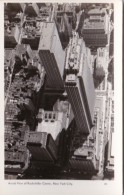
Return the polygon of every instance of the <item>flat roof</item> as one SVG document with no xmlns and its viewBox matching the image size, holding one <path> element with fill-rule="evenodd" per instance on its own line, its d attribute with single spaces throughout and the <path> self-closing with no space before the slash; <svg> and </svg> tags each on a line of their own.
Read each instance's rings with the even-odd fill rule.
<svg viewBox="0 0 124 195">
<path fill-rule="evenodd" d="M 5 161 L 9 161 L 21 163 L 25 161 L 25 157 L 24 152 L 18 152 L 20 151 L 15 152 L 9 151 L 5 151 Z"/>
<path fill-rule="evenodd" d="M 88 11 L 89 16 L 91 14 L 95 14 L 93 15 L 97 14 L 100 14 L 101 16 L 101 14 L 106 12 L 106 8 L 95 8 Z"/>
<path fill-rule="evenodd" d="M 43 26 L 41 35 L 40 39 L 39 46 L 38 50 L 50 50 L 51 48 L 51 44 L 53 40 L 53 34 L 55 26 L 55 23 L 51 22 L 45 22 Z"/>
<path fill-rule="evenodd" d="M 92 29 L 96 30 L 97 29 L 105 29 L 105 21 L 97 21 L 97 22 L 87 19 L 86 19 L 83 26 L 83 30 Z"/>
<path fill-rule="evenodd" d="M 14 52 L 18 55 L 25 54 L 23 53 L 27 52 L 30 58 L 33 58 L 33 53 L 31 48 L 29 44 L 18 44 L 16 47 L 16 51 Z"/>
<path fill-rule="evenodd" d="M 43 121 L 40 123 L 38 123 L 37 130 L 36 131 L 40 133 L 40 132 L 44 132 L 48 134 L 52 134 L 51 135 L 54 140 L 56 140 L 58 135 L 59 135 L 62 130 L 62 125 L 60 121 L 48 122 Z"/>
<path fill-rule="evenodd" d="M 32 143 L 42 143 L 43 147 L 47 146 L 46 145 L 48 133 L 44 132 L 30 132 L 27 136 L 27 142 Z"/>
<path fill-rule="evenodd" d="M 88 154 L 88 150 L 89 151 L 87 147 L 87 149 L 82 147 L 80 149 L 79 147 L 76 151 L 75 149 L 74 155 L 77 156 L 86 156 L 87 158 Z"/>
</svg>

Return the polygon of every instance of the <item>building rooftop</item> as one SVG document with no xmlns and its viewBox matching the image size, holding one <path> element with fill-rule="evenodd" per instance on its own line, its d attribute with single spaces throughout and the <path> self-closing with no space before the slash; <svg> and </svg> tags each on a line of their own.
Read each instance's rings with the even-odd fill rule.
<svg viewBox="0 0 124 195">
<path fill-rule="evenodd" d="M 42 146 L 42 147 L 46 147 L 47 142 L 48 134 L 47 132 L 30 132 L 26 135 L 27 143 L 35 143 L 43 145 Z"/>
<path fill-rule="evenodd" d="M 99 108 L 99 110 L 102 106 L 102 101 L 101 97 L 96 97 L 95 108 Z"/>
<path fill-rule="evenodd" d="M 42 33 L 43 23 L 42 21 L 35 20 L 37 19 L 35 18 L 30 20 L 27 19 L 24 23 L 23 25 L 22 38 L 33 39 L 40 37 L 41 33 Z"/>
<path fill-rule="evenodd" d="M 73 33 L 73 37 L 70 41 L 68 48 L 67 47 L 66 64 L 65 69 L 67 74 L 66 75 L 66 84 L 70 83 L 70 85 L 80 83 L 80 79 L 77 78 L 81 78 L 83 80 L 84 86 L 84 90 L 86 94 L 86 95 L 91 116 L 92 118 L 93 116 L 94 107 L 95 99 L 95 93 L 93 79 L 89 66 L 89 65 L 87 62 L 86 55 L 87 57 L 87 52 L 85 44 L 83 40 L 84 39 L 80 39 L 77 33 Z"/>
<path fill-rule="evenodd" d="M 50 22 L 52 23 L 45 22 L 43 27 L 41 36 L 39 45 L 39 49 L 37 50 L 51 50 L 53 40 L 57 37 L 53 37 L 57 35 L 54 34 L 55 24 L 56 23 Z"/>
<path fill-rule="evenodd" d="M 15 163 L 13 162 L 17 163 L 21 164 L 19 163 L 24 163 L 25 161 L 25 153 L 23 152 L 17 152 L 19 151 L 15 152 L 9 151 L 5 151 L 5 160 L 6 162 Z"/>
<path fill-rule="evenodd" d="M 37 21 L 39 19 L 43 21 L 48 21 L 46 22 L 50 21 L 52 13 L 52 9 L 51 5 L 49 6 L 41 6 L 39 16 L 38 14 Z"/>
<path fill-rule="evenodd" d="M 30 49 L 30 45 L 26 44 L 18 44 L 16 47 L 15 54 L 21 57 L 23 54 L 26 54 L 26 51 L 28 55 L 31 60 L 33 56 L 33 52 L 31 48 Z"/>
<path fill-rule="evenodd" d="M 19 33 L 19 29 L 17 25 L 13 27 L 9 26 L 6 26 L 5 29 L 5 36 L 17 36 Z"/>
<path fill-rule="evenodd" d="M 99 29 L 104 30 L 105 29 L 105 25 L 104 21 L 99 21 L 97 22 L 93 21 L 89 21 L 89 19 L 86 19 L 83 26 L 83 30 L 88 29 L 88 30 L 92 29 L 96 29 L 94 30 Z"/>
<path fill-rule="evenodd" d="M 76 156 L 83 156 L 87 157 L 88 155 L 88 150 L 86 149 L 80 148 L 78 149 L 74 152 L 75 157 Z"/>
<path fill-rule="evenodd" d="M 90 9 L 88 12 L 89 15 L 94 15 L 98 14 L 99 15 L 103 15 L 101 14 L 106 12 L 106 8 L 93 8 L 95 9 Z"/>
<path fill-rule="evenodd" d="M 47 134 L 51 134 L 54 140 L 56 140 L 59 134 L 61 133 L 62 129 L 66 127 L 66 118 L 67 118 L 66 114 L 65 114 L 62 112 L 52 111 L 54 112 L 50 111 L 44 111 L 46 112 L 42 112 L 40 117 L 42 118 L 42 122 L 39 122 L 37 127 L 36 130 L 38 132 L 46 132 Z"/>
<path fill-rule="evenodd" d="M 43 25 L 42 31 L 41 35 L 40 40 L 38 51 L 39 51 L 39 55 L 40 57 L 40 53 L 44 52 L 45 51 L 46 51 L 48 55 L 53 54 L 55 55 L 53 56 L 51 55 L 50 61 L 52 57 L 54 57 L 56 62 L 55 61 L 54 63 L 58 63 L 57 64 L 57 65 L 59 69 L 60 75 L 63 76 L 64 68 L 65 56 L 65 52 L 62 48 L 62 47 L 58 33 L 56 26 L 54 22 L 44 22 Z M 53 63 L 54 62 L 52 60 L 51 63 L 52 65 Z M 42 62 L 42 59 L 41 60 Z"/>
<path fill-rule="evenodd" d="M 94 30 L 94 33 L 99 33 L 101 32 L 108 33 L 108 29 L 109 17 L 107 13 L 106 14 L 106 9 L 93 9 L 88 12 L 90 17 L 85 19 L 84 22 L 82 29 L 82 32 L 86 33 L 88 30 L 90 34 L 93 33 Z M 92 30 L 91 32 L 89 31 Z"/>
</svg>

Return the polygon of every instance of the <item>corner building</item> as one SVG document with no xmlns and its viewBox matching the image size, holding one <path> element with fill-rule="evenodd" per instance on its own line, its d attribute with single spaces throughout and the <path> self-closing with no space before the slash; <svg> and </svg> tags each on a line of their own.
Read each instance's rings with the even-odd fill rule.
<svg viewBox="0 0 124 195">
<path fill-rule="evenodd" d="M 65 86 L 68 96 L 70 102 L 72 107 L 76 122 L 78 129 L 79 130 L 83 131 L 84 134 L 89 134 L 93 124 L 92 122 L 93 118 L 93 114 L 95 98 L 95 93 L 92 75 L 88 66 L 86 55 L 86 49 L 85 44 L 83 40 L 78 38 L 78 34 L 74 33 L 73 37 L 70 41 L 67 51 L 66 60 L 65 73 L 66 77 L 65 82 Z"/>
<path fill-rule="evenodd" d="M 43 26 L 41 35 L 40 39 L 39 48 L 39 53 L 40 59 L 45 69 L 47 76 L 47 88 L 58 89 L 60 89 L 59 90 L 64 88 L 63 81 L 64 64 L 65 60 L 65 53 L 62 47 L 57 30 L 55 23 L 51 22 L 45 22 Z"/>
</svg>

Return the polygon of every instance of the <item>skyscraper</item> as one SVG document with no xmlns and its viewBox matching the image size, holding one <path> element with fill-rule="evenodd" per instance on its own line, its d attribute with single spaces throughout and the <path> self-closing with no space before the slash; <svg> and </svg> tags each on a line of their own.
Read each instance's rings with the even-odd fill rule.
<svg viewBox="0 0 124 195">
<path fill-rule="evenodd" d="M 66 77 L 65 82 L 65 86 L 68 96 L 70 103 L 71 103 L 76 122 L 77 126 L 79 130 L 83 131 L 84 134 L 89 134 L 91 128 L 93 124 L 92 121 L 93 117 L 93 113 L 95 98 L 95 94 L 93 81 L 91 73 L 87 63 L 86 56 L 86 51 L 85 44 L 83 40 L 78 38 L 78 34 L 74 33 L 73 37 L 70 41 L 70 43 L 68 47 L 65 71 Z"/>
<path fill-rule="evenodd" d="M 65 54 L 64 50 L 62 48 L 55 23 L 51 22 L 45 22 L 43 27 L 39 45 L 39 53 L 40 59 L 46 71 L 47 77 L 47 87 L 50 88 L 63 89 L 64 85 L 63 84 L 63 74 L 64 70 Z"/>
<path fill-rule="evenodd" d="M 51 135 L 46 133 L 47 132 L 29 132 L 31 133 L 27 134 L 27 146 L 30 152 L 31 153 L 34 160 L 50 162 L 55 162 L 53 161 L 57 159 L 57 148 L 55 143 Z"/>
</svg>

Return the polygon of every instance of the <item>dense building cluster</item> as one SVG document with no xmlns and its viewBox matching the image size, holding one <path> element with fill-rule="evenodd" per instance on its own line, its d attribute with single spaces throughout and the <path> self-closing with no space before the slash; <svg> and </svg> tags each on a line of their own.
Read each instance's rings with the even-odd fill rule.
<svg viewBox="0 0 124 195">
<path fill-rule="evenodd" d="M 114 94 L 111 81 L 108 77 L 108 70 L 113 58 L 113 52 L 110 52 L 110 44 L 112 48 L 113 19 L 112 21 L 113 8 L 111 4 L 84 4 L 64 3 L 60 4 L 56 3 L 5 3 L 4 8 L 4 25 L 5 33 L 4 44 L 5 48 L 4 61 L 4 98 L 5 102 L 4 106 L 5 112 L 5 179 L 21 178 L 24 179 L 30 178 L 41 179 L 91 179 L 94 175 L 100 178 L 110 178 L 114 177 L 114 161 L 113 146 L 114 124 Z"/>
</svg>

